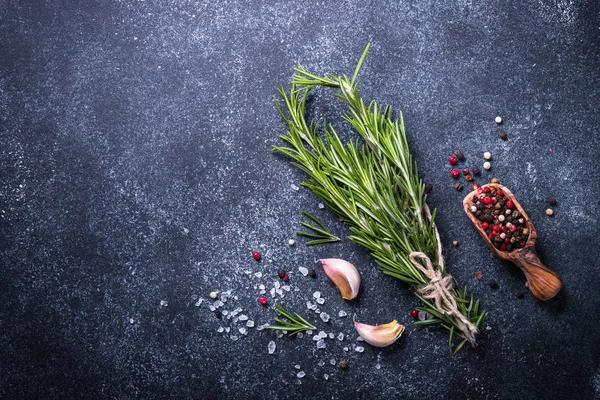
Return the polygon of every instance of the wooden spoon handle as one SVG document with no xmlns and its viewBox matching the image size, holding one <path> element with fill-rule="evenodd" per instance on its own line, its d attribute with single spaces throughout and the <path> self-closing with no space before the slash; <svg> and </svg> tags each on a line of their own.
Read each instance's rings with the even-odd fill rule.
<svg viewBox="0 0 600 400">
<path fill-rule="evenodd" d="M 545 301 L 554 297 L 561 290 L 562 283 L 558 275 L 543 265 L 532 246 L 522 250 L 520 256 L 511 260 L 522 270 L 526 277 L 528 286 L 531 292 L 537 299 Z"/>
</svg>

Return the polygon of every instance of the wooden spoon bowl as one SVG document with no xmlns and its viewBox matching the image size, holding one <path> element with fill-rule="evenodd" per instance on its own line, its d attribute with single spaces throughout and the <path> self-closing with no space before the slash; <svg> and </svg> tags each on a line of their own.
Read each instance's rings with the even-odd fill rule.
<svg viewBox="0 0 600 400">
<path fill-rule="evenodd" d="M 513 262 L 518 267 L 522 270 L 527 280 L 526 286 L 528 286 L 531 292 L 536 298 L 544 301 L 552 298 L 560 291 L 562 284 L 558 275 L 543 265 L 535 251 L 535 242 L 537 238 L 537 232 L 523 209 L 516 199 L 512 192 L 502 185 L 490 183 L 481 187 L 488 187 L 492 190 L 501 189 L 505 197 L 513 201 L 514 206 L 525 220 L 530 233 L 524 247 L 515 249 L 510 251 L 502 251 L 496 248 L 488 237 L 484 229 L 482 228 L 481 223 L 470 209 L 474 204 L 472 200 L 474 193 L 472 192 L 467 195 L 463 201 L 464 210 L 491 250 L 494 257 Z"/>
</svg>

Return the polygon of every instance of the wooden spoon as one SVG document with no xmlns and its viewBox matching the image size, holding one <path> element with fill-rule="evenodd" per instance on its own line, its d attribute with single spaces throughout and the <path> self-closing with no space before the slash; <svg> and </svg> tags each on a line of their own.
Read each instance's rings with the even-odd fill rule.
<svg viewBox="0 0 600 400">
<path fill-rule="evenodd" d="M 525 220 L 530 232 L 529 237 L 524 247 L 508 251 L 501 251 L 494 246 L 482 228 L 481 223 L 470 209 L 474 204 L 472 200 L 474 193 L 472 192 L 467 195 L 463 201 L 464 210 L 479 232 L 492 252 L 493 256 L 505 260 L 511 261 L 519 267 L 525 275 L 527 280 L 526 286 L 528 286 L 531 292 L 536 298 L 544 301 L 553 298 L 559 291 L 562 285 L 561 281 L 557 274 L 543 265 L 535 251 L 535 243 L 537 236 L 535 228 L 518 202 L 512 192 L 502 185 L 490 183 L 481 187 L 488 187 L 491 189 L 501 189 L 508 200 L 512 200 L 516 208 Z"/>
</svg>

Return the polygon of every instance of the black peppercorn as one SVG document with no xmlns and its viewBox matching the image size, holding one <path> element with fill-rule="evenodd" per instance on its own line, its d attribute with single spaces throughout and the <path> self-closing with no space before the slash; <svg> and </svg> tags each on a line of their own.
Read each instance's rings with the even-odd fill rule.
<svg viewBox="0 0 600 400">
<path fill-rule="evenodd" d="M 495 289 L 497 289 L 499 286 L 497 282 L 495 280 L 491 280 L 489 283 L 490 288 Z"/>
<path fill-rule="evenodd" d="M 463 187 L 464 186 L 460 183 L 456 183 L 455 185 L 455 189 L 458 191 L 462 191 Z"/>
<path fill-rule="evenodd" d="M 287 274 L 285 270 L 281 269 L 278 272 L 278 274 L 279 278 L 284 279 Z"/>
<path fill-rule="evenodd" d="M 310 268 L 308 271 L 308 275 L 312 278 L 316 278 L 316 271 L 314 269 Z"/>
<path fill-rule="evenodd" d="M 499 137 L 504 141 L 508 140 L 508 136 L 506 132 L 505 131 L 501 131 L 499 134 Z"/>
<path fill-rule="evenodd" d="M 477 176 L 479 176 L 481 172 L 481 170 L 477 167 L 473 167 L 472 169 L 472 173 Z"/>
<path fill-rule="evenodd" d="M 455 153 L 456 158 L 460 161 L 464 161 L 465 159 L 464 155 L 460 150 L 456 150 Z"/>
<path fill-rule="evenodd" d="M 552 196 L 547 199 L 547 203 L 552 206 L 556 205 L 557 203 L 556 197 Z"/>
<path fill-rule="evenodd" d="M 524 294 L 522 291 L 517 291 L 515 294 L 516 297 L 520 299 L 521 298 L 525 295 Z"/>
<path fill-rule="evenodd" d="M 467 174 L 466 176 L 465 174 L 465 180 L 469 182 L 472 182 L 473 180 L 473 178 L 471 174 Z"/>
<path fill-rule="evenodd" d="M 427 183 L 426 185 L 425 183 L 424 191 L 426 194 L 430 192 L 432 189 L 432 184 Z"/>
<path fill-rule="evenodd" d="M 222 316 L 222 312 L 218 309 L 217 308 L 214 312 L 215 316 L 220 319 Z"/>
</svg>

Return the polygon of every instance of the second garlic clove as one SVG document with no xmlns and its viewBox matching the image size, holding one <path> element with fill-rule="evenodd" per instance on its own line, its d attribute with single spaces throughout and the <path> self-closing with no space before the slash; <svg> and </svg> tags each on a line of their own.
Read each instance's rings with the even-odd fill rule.
<svg viewBox="0 0 600 400">
<path fill-rule="evenodd" d="M 324 269 L 325 274 L 333 281 L 340 291 L 342 298 L 349 300 L 354 299 L 358 294 L 360 286 L 360 276 L 358 271 L 354 265 L 344 260 L 340 259 L 331 258 L 329 259 L 321 259 L 320 261 Z"/>
</svg>

